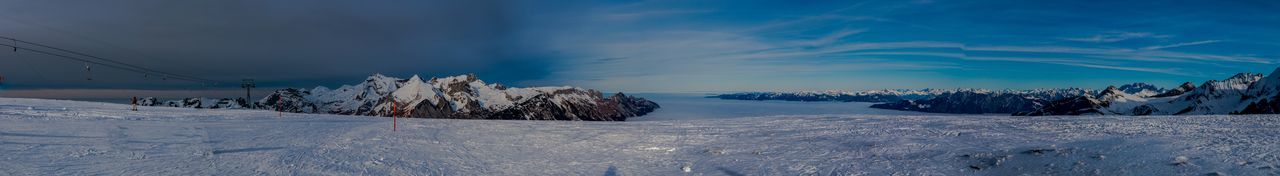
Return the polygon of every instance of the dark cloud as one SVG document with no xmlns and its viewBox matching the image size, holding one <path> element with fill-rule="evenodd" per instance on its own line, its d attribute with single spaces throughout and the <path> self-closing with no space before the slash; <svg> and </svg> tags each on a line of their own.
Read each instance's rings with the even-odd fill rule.
<svg viewBox="0 0 1280 176">
<path fill-rule="evenodd" d="M 372 73 L 406 76 L 410 74 L 446 75 L 476 72 L 488 81 L 513 82 L 544 77 L 554 60 L 540 54 L 536 47 L 523 47 L 535 42 L 522 41 L 511 3 L 497 0 L 443 1 L 348 1 L 326 0 L 300 1 L 208 0 L 176 1 L 162 0 L 124 0 L 120 1 L 0 1 L 0 35 L 39 42 L 163 70 L 234 83 L 245 77 L 257 78 L 263 86 L 304 87 L 353 83 Z M 82 63 L 33 54 L 35 53 L 0 53 L 0 69 L 11 89 L 74 88 L 186 89 L 194 85 L 177 82 L 142 79 L 143 75 L 96 68 L 92 73 L 95 81 L 85 81 Z M 232 88 L 236 85 L 220 85 Z"/>
</svg>

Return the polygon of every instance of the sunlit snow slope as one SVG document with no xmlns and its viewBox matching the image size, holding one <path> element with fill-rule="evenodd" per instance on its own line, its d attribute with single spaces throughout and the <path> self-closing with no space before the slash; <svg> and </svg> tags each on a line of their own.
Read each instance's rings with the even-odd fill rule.
<svg viewBox="0 0 1280 176">
<path fill-rule="evenodd" d="M 125 105 L 66 101 L 0 98 L 0 169 L 0 175 L 254 175 L 258 174 L 339 175 L 614 175 L 890 175 L 1000 175 L 1020 173 L 1066 175 L 1199 175 L 1219 172 L 1228 175 L 1264 175 L 1280 173 L 1280 116 L 1160 116 L 1126 117 L 1101 116 L 1047 117 L 961 116 L 883 116 L 853 115 L 783 116 L 727 119 L 621 122 L 456 120 L 448 119 L 399 119 L 400 131 L 391 131 L 392 118 L 309 114 L 284 114 L 282 118 L 272 111 L 143 107 L 135 113 Z"/>
</svg>

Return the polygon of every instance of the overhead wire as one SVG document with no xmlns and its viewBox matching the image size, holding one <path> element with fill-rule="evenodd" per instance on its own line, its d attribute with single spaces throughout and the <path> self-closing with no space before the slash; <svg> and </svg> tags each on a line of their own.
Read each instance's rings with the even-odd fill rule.
<svg viewBox="0 0 1280 176">
<path fill-rule="evenodd" d="M 62 54 L 55 53 L 47 51 L 39 50 L 26 47 L 7 44 L 0 44 L 0 46 L 12 47 L 18 49 L 57 57 L 67 59 L 84 62 L 85 63 L 103 66 L 131 72 L 147 74 L 145 73 L 153 73 L 148 71 L 118 65 L 110 64 L 93 60 L 70 56 Z M 168 78 L 172 78 L 177 80 L 181 80 L 199 83 L 203 83 L 214 82 L 211 81 L 181 77 L 175 77 L 169 76 Z M 86 66 L 86 70 L 89 70 L 87 64 Z M 167 75 L 168 73 L 160 72 Z"/>
<path fill-rule="evenodd" d="M 17 39 L 12 37 L 0 36 L 0 38 L 11 40 L 13 45 L 0 44 L 1 45 L 13 47 L 14 53 L 21 49 L 68 59 L 77 60 L 127 71 L 140 73 L 144 74 L 144 78 L 149 78 L 152 76 L 156 76 L 163 80 L 168 80 L 169 78 L 206 84 L 218 85 L 223 83 L 218 81 L 199 77 L 156 70 L 136 65 L 100 57 L 70 50 L 32 42 Z M 123 50 L 135 51 L 124 48 L 117 47 L 106 42 L 89 37 L 47 26 L 33 23 L 10 16 L 6 14 L 0 13 L 0 17 L 9 21 L 29 26 L 42 28 L 48 31 L 56 32 L 113 47 Z M 87 57 L 111 63 L 123 65 L 125 66 L 110 65 L 100 62 L 91 62 L 86 59 L 80 58 L 19 46 L 19 43 L 23 43 L 81 56 Z M 134 69 L 123 68 L 121 67 L 130 67 Z M 146 58 L 153 58 L 148 56 Z"/>
<path fill-rule="evenodd" d="M 14 49 L 19 48 L 16 44 L 18 42 L 31 45 L 55 50 L 76 55 L 87 57 L 100 60 L 133 68 L 137 70 L 141 70 L 144 76 L 148 76 L 152 73 L 159 75 L 167 75 L 167 77 L 184 77 L 190 79 L 213 83 L 218 81 L 181 74 L 172 73 L 160 71 L 136 65 L 96 56 L 74 51 L 33 42 L 21 40 L 5 36 L 0 36 L 0 39 L 11 40 L 15 42 Z M 29 50 L 29 48 L 25 48 Z"/>
</svg>

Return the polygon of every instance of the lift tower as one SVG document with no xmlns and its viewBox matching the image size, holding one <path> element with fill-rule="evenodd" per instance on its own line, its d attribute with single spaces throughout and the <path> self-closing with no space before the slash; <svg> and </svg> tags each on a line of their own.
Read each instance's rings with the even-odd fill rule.
<svg viewBox="0 0 1280 176">
<path fill-rule="evenodd" d="M 243 79 L 242 82 L 241 87 L 246 89 L 246 95 L 245 100 L 248 105 L 252 107 L 249 108 L 255 108 L 251 102 L 251 89 L 256 87 L 256 84 L 254 83 L 254 79 Z"/>
</svg>

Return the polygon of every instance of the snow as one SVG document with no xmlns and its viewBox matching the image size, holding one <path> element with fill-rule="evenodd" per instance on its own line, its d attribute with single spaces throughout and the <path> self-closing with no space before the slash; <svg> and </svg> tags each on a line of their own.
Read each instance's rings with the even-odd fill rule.
<svg viewBox="0 0 1280 176">
<path fill-rule="evenodd" d="M 721 119 L 618 122 L 549 121 L 504 121 L 436 119 L 399 119 L 399 131 L 390 131 L 390 118 L 311 114 L 277 114 L 271 111 L 142 107 L 135 113 L 127 105 L 71 101 L 0 98 L 0 169 L 0 175 L 488 175 L 1020 175 L 1202 175 L 1206 174 L 1249 175 L 1280 175 L 1280 117 L 1274 115 L 1224 116 L 1060 116 L 1036 117 L 899 115 L 791 115 Z"/>
<path fill-rule="evenodd" d="M 604 98 L 593 94 L 594 91 L 572 87 L 507 88 L 498 84 L 488 84 L 472 75 L 464 75 L 436 78 L 425 81 L 419 75 L 414 75 L 408 79 L 401 79 L 378 74 L 374 74 L 361 83 L 353 85 L 344 85 L 336 89 L 331 89 L 322 86 L 314 88 L 299 101 L 315 104 L 322 113 L 357 115 L 369 114 L 371 112 L 390 112 L 393 107 L 403 106 L 408 107 L 420 107 L 419 104 L 426 102 L 434 107 L 445 103 L 455 112 L 469 112 L 475 110 L 483 110 L 489 112 L 496 112 L 509 109 L 538 95 L 547 95 L 557 105 L 567 107 L 570 103 L 583 104 L 594 104 Z"/>
<path fill-rule="evenodd" d="M 505 91 L 494 88 L 494 85 L 486 85 L 483 81 L 477 80 L 467 84 L 479 104 L 487 109 L 500 110 L 512 107 L 515 103 L 508 98 Z"/>
<path fill-rule="evenodd" d="M 382 100 L 384 95 L 387 95 L 398 89 L 400 79 L 378 74 L 374 74 L 369 77 L 362 83 L 355 85 L 344 85 L 336 89 L 330 90 L 324 86 L 314 88 L 310 95 L 305 98 L 314 102 L 324 112 L 339 112 L 359 110 L 363 106 L 375 104 Z"/>
<path fill-rule="evenodd" d="M 433 105 L 438 104 L 438 99 L 440 91 L 431 85 L 429 85 L 422 80 L 419 76 L 415 75 L 410 78 L 398 89 L 390 95 L 395 98 L 396 102 L 406 104 L 410 107 L 415 107 L 422 102 L 426 101 Z"/>
</svg>

